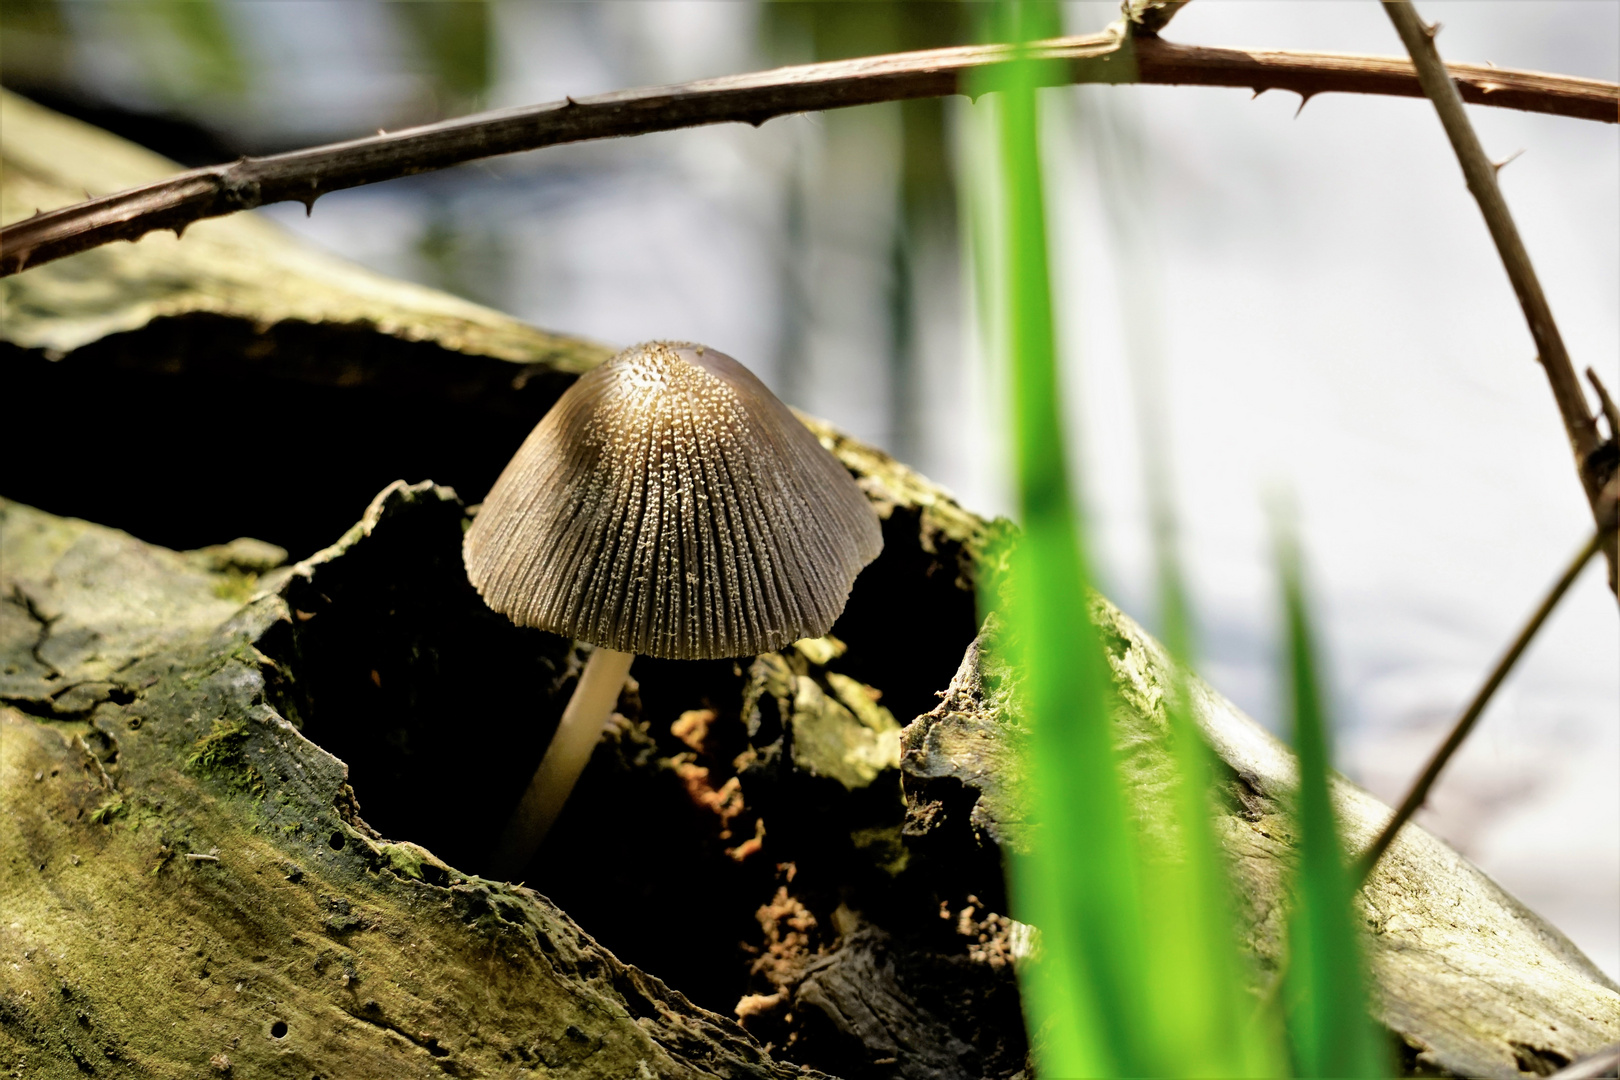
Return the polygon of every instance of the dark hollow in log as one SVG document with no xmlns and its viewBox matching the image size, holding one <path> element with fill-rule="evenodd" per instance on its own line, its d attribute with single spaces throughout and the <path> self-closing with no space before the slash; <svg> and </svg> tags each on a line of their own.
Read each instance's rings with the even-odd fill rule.
<svg viewBox="0 0 1620 1080">
<path fill-rule="evenodd" d="M 401 340 L 366 326 L 283 322 L 262 331 L 241 319 L 201 313 L 155 320 L 140 329 L 103 337 L 62 359 L 0 341 L 0 398 L 32 406 L 7 409 L 5 423 L 16 446 L 41 448 L 37 453 L 0 455 L 0 488 L 11 497 L 59 514 L 107 523 L 162 545 L 185 550 L 237 536 L 258 536 L 303 558 L 343 533 L 372 495 L 400 475 L 433 478 L 479 499 L 531 428 L 574 377 L 538 365 L 527 369 L 493 358 L 457 355 L 434 343 Z"/>
<path fill-rule="evenodd" d="M 795 863 L 799 885 L 825 892 L 824 920 L 840 902 L 873 905 L 850 891 L 864 878 L 876 881 L 882 905 L 932 915 L 939 905 L 929 883 L 872 875 L 871 859 L 851 845 L 852 833 L 899 828 L 902 812 L 896 771 L 863 793 L 780 764 L 793 759 L 791 705 L 767 703 L 751 738 L 744 713 L 754 660 L 669 663 L 640 657 L 631 673 L 639 685 L 618 706 L 625 722 L 616 738 L 603 743 L 545 847 L 525 875 L 528 884 L 582 920 L 619 957 L 668 977 L 697 1003 L 727 1014 L 750 989 L 750 960 L 738 945 L 759 936 L 756 914 L 776 890 L 776 863 Z M 447 496 L 394 503 L 373 532 L 289 581 L 283 594 L 295 615 L 255 643 L 277 666 L 269 697 L 308 737 L 343 760 L 368 822 L 389 837 L 409 837 L 459 869 L 485 871 L 495 833 L 520 794 L 548 741 L 583 661 L 569 641 L 541 631 L 518 628 L 487 609 L 466 582 L 458 554 L 464 517 L 461 501 Z M 823 668 L 860 681 L 859 670 L 904 674 L 901 693 L 881 698 L 917 697 L 944 659 L 973 639 L 972 596 L 957 583 L 957 541 L 930 560 L 920 552 L 918 513 L 895 512 L 885 559 L 856 586 L 871 593 L 833 632 L 848 628 L 850 640 L 891 643 L 860 662 L 858 645 Z M 740 773 L 744 814 L 723 831 L 713 810 L 694 799 L 682 765 L 709 769 L 711 790 Z M 713 711 L 697 751 L 670 731 L 683 712 Z M 768 828 L 762 855 L 738 861 L 726 853 L 746 840 L 759 820 Z M 919 609 L 931 625 L 924 642 L 895 647 L 911 637 Z M 739 770 L 732 764 L 745 753 L 761 764 Z M 934 643 L 954 628 L 959 638 Z"/>
</svg>

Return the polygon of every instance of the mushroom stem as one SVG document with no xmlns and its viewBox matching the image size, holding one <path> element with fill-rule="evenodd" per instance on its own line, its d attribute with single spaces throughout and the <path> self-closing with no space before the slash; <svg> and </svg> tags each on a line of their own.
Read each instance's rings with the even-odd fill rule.
<svg viewBox="0 0 1620 1080">
<path fill-rule="evenodd" d="M 497 843 L 492 864 L 493 872 L 511 878 L 524 869 L 544 839 L 588 761 L 626 681 L 634 655 L 598 646 L 587 662 L 546 753 Z"/>
</svg>

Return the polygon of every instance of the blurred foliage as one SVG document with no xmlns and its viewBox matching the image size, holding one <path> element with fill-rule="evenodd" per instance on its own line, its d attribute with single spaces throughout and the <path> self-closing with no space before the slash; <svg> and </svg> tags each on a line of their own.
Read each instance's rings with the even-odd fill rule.
<svg viewBox="0 0 1620 1080">
<path fill-rule="evenodd" d="M 1300 555 L 1290 525 L 1279 515 L 1276 548 L 1283 594 L 1293 739 L 1300 775 L 1296 811 L 1299 857 L 1292 891 L 1294 903 L 1289 919 L 1289 952 L 1283 1000 L 1297 1077 L 1378 1077 L 1388 1075 L 1383 1045 L 1368 1014 L 1366 972 L 1353 905 L 1357 884 L 1347 863 L 1332 804 L 1330 730 L 1320 681 L 1312 616 L 1304 589 Z"/>
<path fill-rule="evenodd" d="M 973 40 L 975 26 L 970 5 L 932 0 L 882 0 L 854 3 L 829 3 L 822 0 L 771 0 L 765 5 L 762 29 L 767 48 L 780 62 L 810 62 L 965 44 Z M 945 118 L 945 99 L 930 98 L 868 108 L 898 108 L 902 116 L 901 195 L 908 220 L 917 215 L 949 215 L 955 203 Z M 826 119 L 833 120 L 839 113 L 829 113 Z"/>
<path fill-rule="evenodd" d="M 1158 634 L 1172 660 L 1170 684 L 1165 688 L 1165 711 L 1176 767 L 1161 801 L 1138 806 L 1152 836 L 1181 838 L 1177 853 L 1161 851 L 1146 864 L 1148 919 L 1155 932 L 1150 939 L 1167 986 L 1160 999 L 1180 1025 L 1167 1045 L 1176 1051 L 1166 1068 L 1215 1076 L 1277 1076 L 1286 1073 L 1283 1033 L 1275 1010 L 1260 1009 L 1249 988 L 1259 980 L 1253 962 L 1240 945 L 1232 869 L 1215 835 L 1218 810 L 1212 796 L 1220 766 L 1192 711 L 1192 679 L 1196 654 L 1192 614 L 1181 564 L 1170 450 L 1173 429 L 1164 392 L 1161 279 L 1155 264 L 1156 224 L 1143 197 L 1152 180 L 1140 133 L 1112 100 L 1105 107 L 1084 91 L 1074 93 L 1079 137 L 1090 146 L 1097 166 L 1102 203 L 1122 288 L 1119 294 L 1151 526 L 1159 608 Z"/>
<path fill-rule="evenodd" d="M 231 6 L 221 0 L 119 0 L 102 3 L 66 3 L 61 0 L 5 0 L 0 6 L 0 75 L 8 86 L 74 99 L 109 93 L 82 85 L 85 72 L 73 69 L 110 52 L 134 61 L 141 93 L 153 105 L 207 124 L 221 102 L 244 102 L 258 85 L 253 50 L 242 40 L 243 27 L 233 25 Z M 392 0 L 380 7 L 414 57 L 398 66 L 419 68 L 430 97 L 427 120 L 482 108 L 494 75 L 491 60 L 491 12 L 487 0 Z M 119 98 L 106 105 L 138 110 L 142 104 Z M 328 19 L 318 4 L 302 18 Z M 346 22 L 338 19 L 335 32 L 343 32 Z"/>
<path fill-rule="evenodd" d="M 119 122 L 144 115 L 160 125 L 195 124 L 197 136 L 180 142 L 209 141 L 201 115 L 220 101 L 245 101 L 254 74 L 232 31 L 228 10 L 221 0 L 121 0 L 104 3 L 66 3 L 59 0 L 5 0 L 0 5 L 0 77 L 7 87 L 91 121 L 133 136 L 151 135 L 152 124 Z M 141 140 L 159 142 L 168 151 L 172 137 Z"/>
<path fill-rule="evenodd" d="M 965 42 L 964 35 L 971 31 L 968 5 L 934 0 L 873 0 L 869 2 L 829 3 L 822 0 L 768 0 L 765 6 L 763 27 L 767 43 L 787 62 L 840 59 L 886 52 L 932 48 Z"/>
<path fill-rule="evenodd" d="M 239 51 L 218 0 L 122 0 L 118 3 L 90 6 L 100 17 L 117 20 L 119 36 L 141 61 L 150 87 L 157 95 L 172 102 L 184 102 L 196 96 L 235 97 L 244 94 L 250 83 L 245 59 Z"/>
<path fill-rule="evenodd" d="M 1296 818 L 1300 860 L 1293 882 L 1285 1008 L 1252 996 L 1255 973 L 1241 951 L 1230 876 L 1213 829 L 1211 754 L 1192 715 L 1189 690 L 1190 633 L 1164 468 L 1149 471 L 1165 632 L 1176 672 L 1162 698 L 1177 768 L 1163 786 L 1129 782 L 1113 719 L 1119 707 L 1109 675 L 1110 657 L 1091 620 L 1087 529 L 1068 459 L 1051 282 L 1040 131 L 1038 60 L 1023 58 L 979 74 L 972 92 L 987 99 L 973 111 L 994 118 L 994 138 L 964 155 L 973 192 L 975 280 L 985 292 L 987 341 L 1009 384 L 1014 485 L 1022 531 L 1010 553 L 1009 588 L 984 598 L 1009 627 L 1001 650 L 1021 674 L 1034 843 L 1009 863 L 1014 917 L 1040 928 L 1040 949 L 1019 971 L 1033 1050 L 1042 1076 L 1287 1076 L 1284 1030 L 1295 1076 L 1384 1076 L 1363 973 L 1350 881 L 1331 805 L 1327 737 L 1297 556 L 1290 543 L 1280 544 L 1300 781 Z M 1051 3 L 1013 0 L 1000 5 L 996 39 L 1018 43 L 1055 33 L 1058 13 Z M 1165 437 L 1165 424 L 1143 427 Z"/>
<path fill-rule="evenodd" d="M 996 90 L 986 105 L 995 111 L 994 174 L 984 179 L 995 192 L 993 211 L 982 233 L 991 242 L 976 248 L 992 309 L 992 355 L 1000 357 L 1009 381 L 1014 484 L 1022 532 L 1011 554 L 1010 596 L 985 598 L 1001 610 L 1009 628 L 1006 656 L 1022 673 L 1024 713 L 1030 736 L 1026 761 L 1037 837 L 1030 852 L 1010 861 L 1009 883 L 1015 917 L 1041 929 L 1040 956 L 1020 969 L 1031 1040 L 1042 1076 L 1154 1076 L 1153 1018 L 1139 837 L 1131 822 L 1112 739 L 1113 701 L 1103 648 L 1089 616 L 1086 540 L 1068 464 L 1058 370 L 1038 129 L 1036 74 L 1025 61 L 986 73 L 976 91 Z M 1043 36 L 1057 14 L 1051 5 L 1010 3 L 1004 41 Z M 991 155 L 967 155 L 980 164 Z"/>
<path fill-rule="evenodd" d="M 973 39 L 974 27 L 969 5 L 928 0 L 883 0 L 855 3 L 829 3 L 816 0 L 771 0 L 765 5 L 762 31 L 767 49 L 780 62 L 810 62 L 965 44 Z M 904 220 L 912 230 L 952 217 L 955 200 L 945 115 L 946 99 L 933 98 L 867 107 L 899 110 L 902 130 L 900 193 Z M 841 113 L 826 113 L 827 122 L 837 123 Z"/>
<path fill-rule="evenodd" d="M 915 453 L 920 415 L 915 326 L 922 264 L 934 253 L 955 248 L 956 201 L 946 100 L 935 98 L 874 105 L 864 109 L 891 111 L 898 116 L 898 147 L 873 147 L 872 159 L 882 160 L 890 149 L 898 150 L 897 207 L 891 236 L 870 241 L 888 246 L 887 316 L 889 325 L 890 449 L 904 458 Z M 829 3 L 824 0 L 767 0 L 760 23 L 763 48 L 778 63 L 801 63 L 942 47 L 974 40 L 973 5 L 935 0 L 876 0 L 872 2 Z M 849 135 L 859 120 L 842 109 L 822 116 L 829 139 Z M 806 305 L 789 301 L 788 318 L 802 317 Z M 790 229 L 804 227 L 801 212 L 790 223 Z M 868 126 L 865 138 L 881 138 Z M 789 240 L 798 249 L 800 235 Z"/>
<path fill-rule="evenodd" d="M 0 5 L 0 75 L 10 84 L 27 85 L 59 81 L 67 64 L 69 37 L 63 11 L 58 0 L 5 0 Z"/>
<path fill-rule="evenodd" d="M 435 198 L 427 200 L 422 210 L 421 228 L 412 247 L 416 258 L 411 277 L 428 285 L 500 310 L 511 308 L 513 294 L 509 268 L 513 259 L 513 240 L 509 232 L 478 216 L 459 213 L 454 202 Z"/>
<path fill-rule="evenodd" d="M 484 0 L 416 0 L 402 3 L 397 0 L 389 7 L 411 40 L 435 84 L 437 113 L 447 116 L 478 110 L 484 106 L 492 77 L 489 4 Z"/>
</svg>

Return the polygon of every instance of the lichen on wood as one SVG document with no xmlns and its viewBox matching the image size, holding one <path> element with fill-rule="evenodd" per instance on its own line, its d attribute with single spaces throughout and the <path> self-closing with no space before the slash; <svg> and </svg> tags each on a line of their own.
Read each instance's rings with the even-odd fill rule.
<svg viewBox="0 0 1620 1080">
<path fill-rule="evenodd" d="M 479 878 L 486 834 L 536 763 L 582 660 L 574 643 L 512 626 L 477 600 L 460 566 L 464 498 L 434 482 L 392 485 L 361 515 L 367 499 L 411 461 L 442 482 L 450 470 L 489 480 L 563 385 L 609 350 L 538 331 L 461 301 L 343 267 L 239 216 L 186 235 L 76 256 L 8 278 L 0 366 L 6 386 L 106 394 L 112 417 L 147 417 L 146 438 L 130 441 L 121 422 L 80 424 L 78 443 L 142 476 L 148 502 L 181 491 L 154 523 L 189 514 L 197 551 L 172 551 L 103 525 L 0 503 L 0 1063 L 36 1075 L 367 1075 L 799 1075 L 799 1063 L 869 1076 L 1009 1078 L 1027 1067 L 999 854 L 1028 838 L 1016 767 L 1016 678 L 974 649 L 976 576 L 1009 527 L 976 517 L 911 469 L 812 418 L 800 417 L 852 472 L 883 520 L 885 552 L 859 579 L 832 637 L 739 662 L 636 662 L 613 724 L 525 887 Z M 1617 1038 L 1615 989 L 1564 939 L 1433 838 L 1411 829 L 1367 893 L 1383 1019 L 1408 1048 L 1408 1068 L 1526 1076 Z M 1275 961 L 1288 850 L 1288 754 L 1262 731 L 1202 686 L 1199 711 L 1227 768 L 1222 833 L 1243 882 L 1250 945 L 1263 963 Z M 108 190 L 157 165 L 125 144 L 7 98 L 0 103 L 7 198 L 39 188 Z M 1100 602 L 1135 784 L 1148 791 L 1164 776 L 1161 651 L 1134 624 Z M 192 429 L 224 417 L 229 436 L 175 462 L 142 455 L 164 426 Z M 45 459 L 6 476 L 122 514 L 129 504 L 39 479 Z M 1357 842 L 1387 810 L 1345 785 L 1339 802 Z M 273 531 L 325 500 L 307 547 Z M 305 418 L 327 392 L 332 420 L 284 437 L 285 413 Z M 369 487 L 356 462 L 357 430 L 388 476 Z M 239 497 L 245 527 L 219 533 L 220 492 Z"/>
<path fill-rule="evenodd" d="M 460 873 L 408 841 L 385 842 L 355 813 L 345 765 L 308 741 L 266 702 L 265 675 L 273 665 L 253 644 L 270 627 L 295 617 L 274 592 L 240 606 L 215 595 L 224 573 L 97 525 L 50 517 L 15 503 L 0 503 L 0 583 L 11 618 L 0 646 L 4 699 L 0 719 L 0 1062 L 31 1075 L 201 1075 L 228 1062 L 238 1075 L 420 1076 L 496 1074 L 519 1068 L 560 1075 L 798 1077 L 799 1069 L 775 1064 L 739 1029 L 608 954 L 559 910 L 529 890 Z M 63 705 L 73 687 L 96 685 L 96 695 Z"/>
<path fill-rule="evenodd" d="M 1620 988 L 1564 937 L 1429 832 L 1409 824 L 1372 875 L 1358 899 L 1368 934 L 1377 1016 L 1394 1035 L 1406 1069 L 1485 1077 L 1541 1075 L 1620 1040 Z M 1000 626 L 993 618 L 971 648 L 939 707 L 904 729 L 907 810 L 918 838 L 950 836 L 958 846 L 1022 850 L 1033 840 L 1021 792 L 1019 756 L 1023 730 L 1017 695 L 1018 675 L 997 654 Z M 1193 680 L 1194 711 L 1221 764 L 1221 807 L 1216 829 L 1235 873 L 1248 949 L 1256 957 L 1255 982 L 1276 972 L 1281 956 L 1294 831 L 1289 808 L 1297 773 L 1289 750 L 1203 682 Z M 1173 770 L 1164 702 L 1171 668 L 1164 650 L 1130 618 L 1098 596 L 1091 613 L 1102 634 L 1119 696 L 1117 739 L 1132 792 L 1141 800 L 1164 787 Z M 1388 819 L 1389 807 L 1340 778 L 1333 789 L 1342 830 L 1352 850 L 1367 845 Z"/>
</svg>

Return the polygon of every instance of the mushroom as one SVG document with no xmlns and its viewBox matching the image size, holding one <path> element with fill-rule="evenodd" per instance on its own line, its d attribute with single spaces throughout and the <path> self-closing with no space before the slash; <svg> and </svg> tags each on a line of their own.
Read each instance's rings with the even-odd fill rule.
<svg viewBox="0 0 1620 1080">
<path fill-rule="evenodd" d="M 542 761 L 497 844 L 495 871 L 512 876 L 528 865 L 591 755 L 637 653 L 680 660 L 751 656 L 826 633 L 845 606 L 854 578 L 883 548 L 876 514 L 846 469 L 759 379 L 728 355 L 689 343 L 653 342 L 631 347 L 580 378 L 543 417 L 499 477 L 465 535 L 463 553 L 469 579 L 488 605 L 521 625 L 545 629 L 595 646 Z"/>
</svg>

